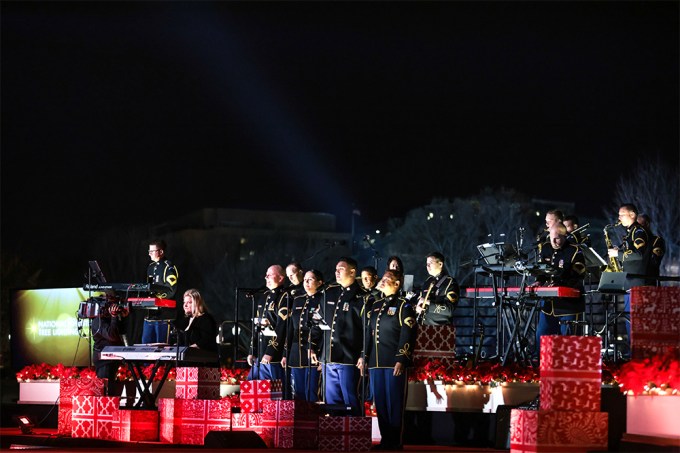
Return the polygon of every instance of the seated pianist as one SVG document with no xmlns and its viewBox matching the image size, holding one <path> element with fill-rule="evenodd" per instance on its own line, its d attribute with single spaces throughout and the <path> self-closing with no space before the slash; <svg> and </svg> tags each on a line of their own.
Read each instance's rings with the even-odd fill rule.
<svg viewBox="0 0 680 453">
<path fill-rule="evenodd" d="M 218 347 L 216 339 L 217 335 L 217 326 L 214 318 L 207 310 L 207 306 L 200 292 L 196 289 L 189 289 L 184 293 L 183 300 L 184 317 L 177 322 L 177 345 L 215 352 L 215 359 L 217 362 L 217 355 Z"/>
</svg>

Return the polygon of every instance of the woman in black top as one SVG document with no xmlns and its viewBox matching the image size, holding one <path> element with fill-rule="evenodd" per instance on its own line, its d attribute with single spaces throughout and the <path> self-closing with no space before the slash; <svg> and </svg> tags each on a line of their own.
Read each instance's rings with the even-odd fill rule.
<svg viewBox="0 0 680 453">
<path fill-rule="evenodd" d="M 183 346 L 189 346 L 211 351 L 217 351 L 217 328 L 216 323 L 211 314 L 207 312 L 207 308 L 204 300 L 200 293 L 197 289 L 189 289 L 184 294 L 183 301 L 185 310 L 185 317 L 180 324 L 178 331 L 178 345 Z"/>
</svg>

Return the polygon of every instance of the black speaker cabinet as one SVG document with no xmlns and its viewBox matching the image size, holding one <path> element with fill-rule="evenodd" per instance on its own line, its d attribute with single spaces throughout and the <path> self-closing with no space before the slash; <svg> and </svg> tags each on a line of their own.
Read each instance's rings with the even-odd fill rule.
<svg viewBox="0 0 680 453">
<path fill-rule="evenodd" d="M 245 449 L 266 449 L 267 446 L 260 436 L 256 433 L 252 431 L 220 431 L 214 430 L 208 432 L 204 439 L 204 448 Z"/>
</svg>

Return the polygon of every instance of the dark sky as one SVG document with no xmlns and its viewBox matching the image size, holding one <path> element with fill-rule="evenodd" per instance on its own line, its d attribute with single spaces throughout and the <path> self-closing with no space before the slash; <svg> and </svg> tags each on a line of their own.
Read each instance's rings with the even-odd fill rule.
<svg viewBox="0 0 680 453">
<path fill-rule="evenodd" d="M 478 193 L 484 186 L 514 188 L 535 198 L 576 202 L 577 215 L 599 215 L 613 198 L 616 181 L 641 158 L 659 153 L 678 166 L 678 2 L 243 2 L 2 2 L 2 247 L 65 239 L 75 245 L 83 231 L 109 226 L 163 221 L 202 207 L 251 208 L 331 212 L 346 229 L 352 208 L 360 209 L 364 222 L 380 222 L 426 203 L 434 197 L 462 197 Z"/>
</svg>

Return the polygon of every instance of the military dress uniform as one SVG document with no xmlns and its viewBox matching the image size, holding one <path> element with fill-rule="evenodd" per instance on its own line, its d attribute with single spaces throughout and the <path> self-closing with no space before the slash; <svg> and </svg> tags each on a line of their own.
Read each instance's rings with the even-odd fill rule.
<svg viewBox="0 0 680 453">
<path fill-rule="evenodd" d="M 585 292 L 583 284 L 586 270 L 585 257 L 580 247 L 566 241 L 561 249 L 555 249 L 550 244 L 543 247 L 539 258 L 541 263 L 549 265 L 557 272 L 553 275 L 539 275 L 536 280 L 543 286 L 564 286 L 579 289 L 582 294 L 577 298 L 547 298 L 539 301 L 541 309 L 537 330 L 536 353 L 539 349 L 541 335 L 560 334 L 565 335 L 570 327 L 566 324 L 560 325 L 560 321 L 571 321 L 576 320 L 576 316 L 585 311 Z"/>
<path fill-rule="evenodd" d="M 419 317 L 419 323 L 425 325 L 449 325 L 453 324 L 453 312 L 459 300 L 460 290 L 457 280 L 444 270 L 437 276 L 430 276 L 423 286 L 423 298 L 427 299 L 429 303 Z"/>
<path fill-rule="evenodd" d="M 385 298 L 375 300 L 368 312 L 369 327 L 366 348 L 371 390 L 376 410 L 381 436 L 380 448 L 386 450 L 402 448 L 403 419 L 408 379 L 406 368 L 412 366 L 412 355 L 416 339 L 416 315 L 413 306 L 404 298 L 397 295 L 393 295 Z M 405 371 L 397 377 L 393 375 L 395 363 L 401 363 Z"/>
<path fill-rule="evenodd" d="M 362 347 L 365 335 L 364 303 L 365 291 L 356 281 L 346 288 L 336 283 L 329 286 L 324 292 L 325 296 L 320 307 L 320 311 L 323 321 L 331 329 L 322 331 L 317 324 L 312 329 L 313 346 L 321 352 L 323 390 L 325 404 L 343 404 L 351 407 L 353 415 L 361 415 L 362 411 L 357 393 L 357 386 L 360 375 L 356 365 L 362 353 Z"/>
<path fill-rule="evenodd" d="M 268 324 L 265 328 L 259 323 L 253 326 L 250 349 L 250 354 L 254 356 L 254 361 L 246 380 L 283 380 L 284 376 L 283 369 L 280 362 L 283 352 L 283 341 L 279 342 L 280 337 L 276 337 L 277 325 L 282 318 L 284 322 L 288 315 L 286 306 L 287 294 L 284 287 L 278 287 L 273 289 L 268 289 L 262 294 L 255 296 L 254 317 L 259 320 L 266 320 Z M 261 363 L 262 358 L 266 353 L 272 356 L 271 362 L 266 364 Z"/>
<path fill-rule="evenodd" d="M 151 292 L 158 298 L 167 299 L 172 299 L 175 295 L 177 290 L 178 276 L 178 270 L 172 262 L 166 259 L 163 259 L 157 262 L 152 262 L 148 265 L 147 272 L 147 281 L 150 285 Z M 172 322 L 176 320 L 177 316 L 177 310 L 169 308 L 161 308 L 157 309 L 148 309 L 144 322 L 142 334 L 142 343 L 146 344 L 153 343 L 170 343 L 170 327 Z"/>
<path fill-rule="evenodd" d="M 310 336 L 313 315 L 318 309 L 324 296 L 322 292 L 318 292 L 312 295 L 302 294 L 293 299 L 292 306 L 288 320 L 286 336 L 287 352 L 287 365 L 291 372 L 292 393 L 295 399 L 299 399 L 314 402 L 318 401 L 319 377 L 319 372 L 316 365 L 311 365 L 308 355 L 311 340 Z M 315 351 L 318 355 L 319 351 Z"/>
</svg>

